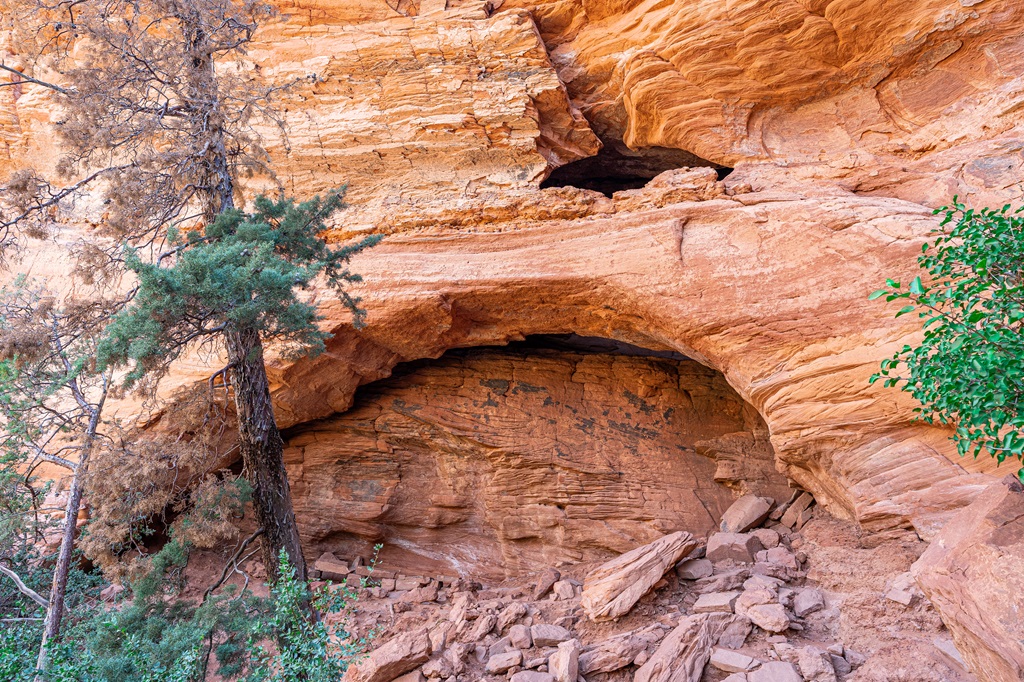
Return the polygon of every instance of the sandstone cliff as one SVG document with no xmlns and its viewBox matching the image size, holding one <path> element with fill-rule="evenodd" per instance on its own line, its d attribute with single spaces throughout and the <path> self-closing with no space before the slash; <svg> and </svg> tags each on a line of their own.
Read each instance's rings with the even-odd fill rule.
<svg viewBox="0 0 1024 682">
<path fill-rule="evenodd" d="M 500 345 L 536 334 L 572 334 L 618 340 L 656 351 L 676 351 L 719 373 L 705 376 L 730 406 L 713 427 L 682 422 L 644 439 L 610 440 L 604 461 L 577 439 L 567 456 L 599 479 L 610 469 L 630 470 L 633 483 L 615 494 L 664 489 L 644 477 L 651 461 L 625 463 L 634 446 L 663 459 L 674 445 L 749 430 L 752 451 L 771 445 L 779 472 L 811 492 L 830 511 L 875 532 L 911 528 L 926 539 L 991 481 L 992 463 L 959 460 L 942 430 L 913 422 L 912 404 L 897 392 L 866 384 L 878 361 L 915 336 L 916 324 L 865 298 L 888 277 L 904 277 L 936 223 L 931 212 L 958 194 L 973 206 L 1020 202 L 1024 149 L 1024 3 L 1014 0 L 771 0 L 767 2 L 664 0 L 403 0 L 390 7 L 381 0 L 290 0 L 251 54 L 252 67 L 282 78 L 313 73 L 317 84 L 288 106 L 289 140 L 274 150 L 282 179 L 298 195 L 349 183 L 351 204 L 331 235 L 338 241 L 368 231 L 385 232 L 386 241 L 357 260 L 369 325 L 354 332 L 342 307 L 323 301 L 333 339 L 325 356 L 274 367 L 275 397 L 282 424 L 292 428 L 292 462 L 308 539 L 321 544 L 335 532 L 373 539 L 398 518 L 396 536 L 429 548 L 446 526 L 463 524 L 495 573 L 517 531 L 491 520 L 507 491 L 556 499 L 584 480 L 494 482 L 514 463 L 502 427 L 483 421 L 486 440 L 459 441 L 482 415 L 525 412 L 523 452 L 537 454 L 549 445 L 544 419 L 556 419 L 559 438 L 574 432 L 555 408 L 514 403 L 536 395 L 506 396 L 483 412 L 467 407 L 495 395 L 486 381 L 513 383 L 522 370 L 515 359 L 447 359 L 356 394 L 403 363 L 439 357 L 450 349 Z M 21 86 L 0 89 L 0 174 L 25 165 L 51 167 L 53 111 L 44 92 Z M 444 504 L 404 492 L 391 457 L 405 463 L 417 482 L 443 483 L 455 457 L 480 479 L 473 493 Z M 692 500 L 682 506 L 630 507 L 620 547 L 643 540 L 670 513 L 675 524 L 708 524 Z M 708 481 L 714 468 L 689 451 L 666 464 L 713 515 L 729 494 Z M 632 188 L 609 196 L 576 186 L 539 188 L 550 173 L 589 156 L 588 172 Z M 594 411 L 564 364 L 544 375 L 567 409 Z M 351 490 L 345 462 L 356 453 L 380 470 L 363 491 Z M 535 553 L 551 559 L 584 551 L 551 529 Z M 4 60 L 32 68 L 11 32 L 0 35 Z M 173 383 L 184 386 L 209 372 L 200 361 L 183 365 Z M 552 521 L 546 502 L 529 523 L 569 528 L 567 509 Z M 67 219 L 88 226 L 102 215 L 85 201 Z M 29 254 L 23 267 L 57 275 L 53 258 Z M 414 398 L 431 418 L 418 423 L 395 402 Z M 627 381 L 621 359 L 602 369 L 612 385 Z M 725 423 L 746 405 L 764 422 Z M 303 479 L 308 471 L 327 477 L 315 485 Z M 697 167 L 657 175 L 673 164 Z M 416 376 L 438 382 L 426 392 Z"/>
</svg>

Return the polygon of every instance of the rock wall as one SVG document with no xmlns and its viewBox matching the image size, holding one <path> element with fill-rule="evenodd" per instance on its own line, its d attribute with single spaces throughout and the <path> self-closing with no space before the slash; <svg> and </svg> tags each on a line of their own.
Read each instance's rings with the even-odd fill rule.
<svg viewBox="0 0 1024 682">
<path fill-rule="evenodd" d="M 274 365 L 274 396 L 282 424 L 294 427 L 348 411 L 358 387 L 385 378 L 400 363 L 439 357 L 451 348 L 500 345 L 533 334 L 582 334 L 678 352 L 716 370 L 760 414 L 769 432 L 779 471 L 812 492 L 828 510 L 874 532 L 911 528 L 927 539 L 992 480 L 992 462 L 958 460 L 944 430 L 914 422 L 913 403 L 897 392 L 866 382 L 879 361 L 920 333 L 916 323 L 865 297 L 887 279 L 912 274 L 922 243 L 938 225 L 931 211 L 957 195 L 973 206 L 1021 203 L 1024 162 L 1024 4 L 1018 0 L 773 0 L 767 2 L 662 0 L 399 0 L 286 0 L 281 5 L 286 20 L 267 28 L 250 54 L 254 66 L 275 77 L 317 74 L 318 83 L 288 104 L 289 146 L 272 145 L 282 180 L 300 196 L 348 182 L 352 205 L 329 236 L 338 242 L 372 230 L 388 235 L 381 245 L 356 259 L 369 325 L 356 333 L 343 307 L 321 298 L 334 338 L 321 358 Z M 554 167 L 598 153 L 602 144 L 616 153 L 736 168 L 721 182 L 709 168 L 671 171 L 639 189 L 606 196 L 577 188 L 537 189 Z M 43 91 L 22 86 L 0 88 L 0 175 L 27 164 L 46 168 L 56 157 L 51 126 L 59 116 Z M 217 360 L 191 358 L 170 379 L 173 387 L 204 379 Z M 60 261 L 50 251 L 28 254 L 21 268 L 57 276 Z M 9 31 L 0 31 L 4 63 L 33 67 Z M 718 454 L 722 478 L 731 460 L 727 441 L 703 448 Z M 103 219 L 83 201 L 68 223 Z M 73 241 L 72 227 L 58 241 Z"/>
<path fill-rule="evenodd" d="M 788 499 L 786 480 L 776 472 L 766 426 L 717 373 L 691 361 L 666 357 L 517 348 L 451 351 L 439 360 L 410 363 L 390 378 L 360 389 L 352 410 L 288 431 L 286 460 L 301 528 L 308 547 L 347 557 L 372 555 L 372 544 L 383 543 L 382 564 L 422 575 L 460 575 L 491 580 L 533 572 L 541 567 L 607 558 L 679 529 L 704 534 L 712 530 L 735 496 L 727 486 Z M 702 454 L 711 442 L 725 438 L 744 459 L 744 471 L 729 470 L 727 480 L 715 482 L 716 462 Z"/>
</svg>

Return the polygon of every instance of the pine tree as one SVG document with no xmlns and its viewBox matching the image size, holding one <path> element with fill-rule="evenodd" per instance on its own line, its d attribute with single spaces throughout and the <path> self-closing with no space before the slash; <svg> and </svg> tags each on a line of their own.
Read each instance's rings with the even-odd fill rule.
<svg viewBox="0 0 1024 682">
<path fill-rule="evenodd" d="M 362 313 L 344 287 L 360 278 L 345 268 L 352 255 L 378 241 L 374 235 L 346 247 L 331 249 L 321 238 L 325 219 L 342 206 L 342 194 L 338 192 L 299 204 L 257 197 L 253 214 L 230 208 L 203 229 L 171 235 L 169 256 L 150 263 L 130 253 L 127 266 L 138 276 L 138 289 L 132 304 L 114 318 L 98 350 L 99 367 L 130 364 L 129 384 L 164 368 L 193 344 L 212 338 L 223 341 L 229 363 L 220 373 L 229 378 L 237 415 L 239 445 L 246 473 L 252 485 L 255 515 L 263 530 L 262 556 L 273 583 L 282 548 L 301 581 L 307 577 L 283 462 L 283 442 L 275 421 L 264 357 L 264 342 L 277 340 L 286 352 L 315 354 L 323 350 L 327 334 L 316 325 L 320 318 L 314 305 L 300 299 L 298 292 L 320 279 L 338 294 L 360 322 Z"/>
</svg>

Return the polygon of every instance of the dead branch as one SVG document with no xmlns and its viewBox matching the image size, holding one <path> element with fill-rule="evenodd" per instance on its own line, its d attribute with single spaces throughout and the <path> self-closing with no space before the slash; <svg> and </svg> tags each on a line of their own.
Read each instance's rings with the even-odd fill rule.
<svg viewBox="0 0 1024 682">
<path fill-rule="evenodd" d="M 208 588 L 204 594 L 202 602 L 205 602 L 210 595 L 220 586 L 235 569 L 237 561 L 249 545 L 264 532 L 264 528 L 259 528 L 254 533 L 244 540 L 226 564 L 220 577 L 212 586 Z"/>
<path fill-rule="evenodd" d="M 19 591 L 33 600 L 40 606 L 45 609 L 49 606 L 48 600 L 44 598 L 26 585 L 16 573 L 10 569 L 0 565 L 0 573 L 6 575 L 13 580 Z"/>
<path fill-rule="evenodd" d="M 12 86 L 27 82 L 51 89 L 66 95 L 72 94 L 72 91 L 57 85 L 33 78 L 18 70 L 1 63 L 0 64 L 0 69 L 11 73 L 22 79 L 21 81 L 0 84 L 0 86 Z"/>
</svg>

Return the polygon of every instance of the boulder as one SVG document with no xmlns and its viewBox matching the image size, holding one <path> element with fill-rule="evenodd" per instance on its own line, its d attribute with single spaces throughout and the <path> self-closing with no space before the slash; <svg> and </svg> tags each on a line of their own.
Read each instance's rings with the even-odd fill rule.
<svg viewBox="0 0 1024 682">
<path fill-rule="evenodd" d="M 430 642 L 426 629 L 401 634 L 373 651 L 356 665 L 350 666 L 343 679 L 347 682 L 390 682 L 396 678 L 409 672 L 426 662 L 430 654 Z"/>
<path fill-rule="evenodd" d="M 323 578 L 329 580 L 344 580 L 351 570 L 347 563 L 337 558 L 333 553 L 325 552 L 314 562 L 313 566 L 314 570 L 320 571 Z"/>
<path fill-rule="evenodd" d="M 769 632 L 776 633 L 782 632 L 788 629 L 790 625 L 790 621 L 785 609 L 781 604 L 775 603 L 773 604 L 762 604 L 751 606 L 743 610 L 741 614 L 749 618 L 752 623 Z"/>
<path fill-rule="evenodd" d="M 575 589 L 572 583 L 566 580 L 560 580 L 553 585 L 552 590 L 556 599 L 563 600 L 571 600 L 576 596 Z"/>
<path fill-rule="evenodd" d="M 745 582 L 751 575 L 751 570 L 746 567 L 739 567 L 734 569 L 710 576 L 696 581 L 694 587 L 698 593 L 720 592 L 736 590 L 743 586 Z"/>
<path fill-rule="evenodd" d="M 627 632 L 607 639 L 595 645 L 589 646 L 579 656 L 579 672 L 585 675 L 596 673 L 606 673 L 621 669 L 631 664 L 639 653 L 647 648 L 648 641 L 631 632 Z"/>
<path fill-rule="evenodd" d="M 711 666 L 725 672 L 747 672 L 752 670 L 760 665 L 760 661 L 752 657 L 742 653 L 728 649 L 720 648 L 716 648 L 712 651 L 709 662 Z"/>
<path fill-rule="evenodd" d="M 1024 602 L 1024 487 L 1010 477 L 986 489 L 973 503 L 956 514 L 941 530 L 925 552 L 912 567 L 912 573 L 921 589 L 938 611 L 971 672 L 980 679 L 988 681 L 1024 679 Z"/>
<path fill-rule="evenodd" d="M 778 603 L 778 594 L 776 590 L 760 587 L 755 587 L 744 591 L 737 600 L 735 606 L 736 611 L 740 613 L 744 612 L 747 608 L 758 605 Z"/>
<path fill-rule="evenodd" d="M 719 638 L 717 643 L 722 646 L 731 649 L 737 649 L 743 646 L 752 629 L 752 622 L 746 616 L 736 615 L 733 621 L 725 630 Z"/>
<path fill-rule="evenodd" d="M 696 580 L 708 577 L 713 574 L 713 565 L 711 561 L 706 559 L 689 559 L 681 562 L 677 565 L 675 570 L 678 577 L 684 580 Z"/>
<path fill-rule="evenodd" d="M 764 548 L 769 549 L 779 546 L 781 539 L 780 534 L 775 530 L 767 528 L 760 528 L 750 531 L 750 534 L 758 538 Z"/>
<path fill-rule="evenodd" d="M 814 498 L 810 493 L 804 492 L 788 507 L 782 516 L 780 522 L 789 528 L 799 529 L 806 520 L 805 513 L 814 502 Z"/>
<path fill-rule="evenodd" d="M 560 580 L 561 576 L 560 571 L 550 567 L 542 571 L 539 577 L 533 591 L 532 597 L 534 601 L 541 599 L 550 591 L 555 583 Z"/>
<path fill-rule="evenodd" d="M 424 676 L 431 679 L 445 679 L 455 674 L 455 669 L 449 657 L 442 656 L 430 660 L 422 666 L 421 671 Z"/>
<path fill-rule="evenodd" d="M 720 530 L 727 533 L 743 533 L 761 524 L 769 516 L 773 503 L 773 499 L 751 495 L 745 495 L 734 502 L 723 515 L 720 524 Z"/>
<path fill-rule="evenodd" d="M 831 661 L 831 656 L 827 651 L 811 646 L 805 646 L 800 649 L 798 655 L 798 666 L 804 682 L 837 682 L 836 673 Z"/>
<path fill-rule="evenodd" d="M 825 605 L 823 596 L 820 590 L 812 588 L 803 588 L 796 591 L 793 600 L 793 610 L 796 616 L 801 618 L 823 609 Z"/>
<path fill-rule="evenodd" d="M 726 561 L 732 561 L 744 563 L 754 563 L 756 553 L 764 549 L 756 536 L 748 534 L 730 533 L 715 533 L 709 538 L 705 557 L 715 563 Z"/>
<path fill-rule="evenodd" d="M 629 612 L 633 605 L 659 581 L 668 569 L 697 547 L 697 541 L 688 533 L 680 531 L 662 537 L 653 542 L 630 551 L 597 568 L 586 576 L 580 604 L 587 616 L 594 622 L 614 620 Z"/>
<path fill-rule="evenodd" d="M 478 642 L 484 639 L 487 635 L 491 633 L 497 623 L 497 619 L 496 615 L 486 614 L 480 616 L 469 631 L 468 636 L 463 640 L 469 642 Z"/>
<path fill-rule="evenodd" d="M 551 655 L 548 660 L 548 672 L 554 677 L 556 682 L 576 682 L 579 674 L 579 657 L 582 647 L 577 639 L 572 639 L 559 644 L 556 652 Z"/>
<path fill-rule="evenodd" d="M 728 592 L 722 592 L 708 593 L 700 595 L 691 610 L 694 613 L 714 613 L 718 612 L 727 613 L 733 613 L 735 604 L 741 593 L 736 591 L 730 591 Z"/>
<path fill-rule="evenodd" d="M 565 628 L 557 625 L 547 624 L 536 624 L 531 627 L 531 635 L 534 646 L 538 647 L 555 646 L 572 638 L 572 634 Z"/>
<path fill-rule="evenodd" d="M 508 652 L 517 648 L 512 645 L 510 637 L 503 637 L 487 648 L 487 654 L 489 658 L 499 654 Z"/>
<path fill-rule="evenodd" d="M 781 661 L 774 661 L 765 663 L 755 671 L 747 674 L 747 682 L 804 682 L 803 678 L 798 670 L 792 663 Z"/>
<path fill-rule="evenodd" d="M 488 673 L 495 674 L 503 673 L 514 667 L 522 664 L 523 660 L 522 652 L 516 649 L 498 654 L 489 657 L 486 664 L 485 669 Z"/>
<path fill-rule="evenodd" d="M 853 669 L 849 662 L 843 656 L 830 653 L 829 654 L 832 665 L 837 677 L 844 677 L 852 672 Z"/>
<path fill-rule="evenodd" d="M 398 599 L 398 601 L 413 604 L 426 603 L 436 601 L 439 593 L 438 583 L 432 582 L 426 586 L 417 587 L 407 592 Z"/>
<path fill-rule="evenodd" d="M 698 682 L 709 659 L 712 647 L 729 624 L 733 622 L 733 615 L 717 614 L 696 614 L 684 618 L 676 628 L 666 636 L 654 653 L 635 673 L 633 682 Z"/>
<path fill-rule="evenodd" d="M 512 602 L 507 606 L 498 614 L 495 626 L 496 630 L 499 634 L 505 631 L 505 629 L 526 615 L 528 610 L 525 604 L 518 602 Z"/>
<path fill-rule="evenodd" d="M 757 554 L 757 560 L 783 567 L 792 571 L 799 570 L 799 564 L 794 554 L 784 547 L 778 545 L 777 547 L 765 550 Z"/>
<path fill-rule="evenodd" d="M 531 632 L 531 628 L 525 625 L 517 624 L 510 627 L 509 632 L 509 639 L 513 646 L 520 649 L 529 649 L 533 644 Z"/>
<path fill-rule="evenodd" d="M 546 672 L 540 672 L 532 670 L 526 670 L 515 673 L 510 679 L 510 682 L 555 682 L 555 678 L 550 674 Z"/>
</svg>

